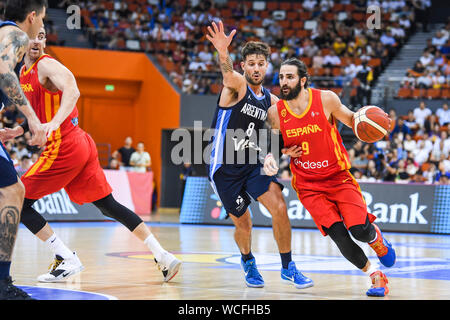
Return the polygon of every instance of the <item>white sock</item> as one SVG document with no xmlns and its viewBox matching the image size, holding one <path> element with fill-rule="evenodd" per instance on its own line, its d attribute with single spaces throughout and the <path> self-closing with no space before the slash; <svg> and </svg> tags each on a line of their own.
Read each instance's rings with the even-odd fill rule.
<svg viewBox="0 0 450 320">
<path fill-rule="evenodd" d="M 161 261 L 161 257 L 164 252 L 166 252 L 167 251 L 163 249 L 153 234 L 150 234 L 144 241 L 144 242 L 148 247 L 153 254 L 155 258 L 158 262 Z"/>
<path fill-rule="evenodd" d="M 54 233 L 52 233 L 54 234 L 48 238 L 45 242 L 53 253 L 60 256 L 64 259 L 68 259 L 72 257 L 73 256 L 73 252 L 68 248 L 65 245 L 58 236 Z"/>
<path fill-rule="evenodd" d="M 375 265 L 373 264 L 372 263 L 367 271 L 365 271 L 365 274 L 369 276 L 369 278 L 371 274 L 379 270 L 379 268 Z"/>
</svg>

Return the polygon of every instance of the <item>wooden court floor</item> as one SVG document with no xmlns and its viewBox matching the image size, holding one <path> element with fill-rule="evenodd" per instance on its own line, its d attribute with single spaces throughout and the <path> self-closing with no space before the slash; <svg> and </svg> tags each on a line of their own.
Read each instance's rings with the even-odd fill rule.
<svg viewBox="0 0 450 320">
<path fill-rule="evenodd" d="M 148 223 L 155 235 L 166 249 L 180 258 L 184 263 L 178 275 L 170 283 L 164 283 L 148 249 L 123 226 L 115 222 L 69 223 L 50 223 L 54 230 L 71 249 L 76 251 L 85 267 L 82 273 L 65 283 L 37 283 L 36 277 L 45 272 L 52 259 L 51 251 L 24 227 L 20 227 L 13 257 L 11 272 L 14 282 L 38 299 L 51 300 L 93 300 L 108 299 L 131 300 L 328 300 L 358 300 L 377 299 L 400 300 L 450 300 L 450 236 L 386 233 L 387 237 L 393 244 L 397 253 L 397 261 L 393 268 L 384 270 L 389 279 L 390 294 L 384 298 L 369 298 L 364 294 L 369 286 L 368 278 L 342 258 L 337 248 L 329 238 L 324 238 L 316 229 L 293 229 L 292 245 L 293 259 L 300 270 L 314 280 L 314 287 L 300 290 L 280 282 L 280 260 L 271 228 L 253 228 L 253 251 L 260 271 L 265 281 L 265 288 L 247 288 L 243 280 L 243 272 L 240 266 L 240 256 L 233 239 L 233 227 L 189 225 L 161 221 Z M 377 263 L 377 258 L 367 245 L 361 245 L 372 262 Z"/>
</svg>

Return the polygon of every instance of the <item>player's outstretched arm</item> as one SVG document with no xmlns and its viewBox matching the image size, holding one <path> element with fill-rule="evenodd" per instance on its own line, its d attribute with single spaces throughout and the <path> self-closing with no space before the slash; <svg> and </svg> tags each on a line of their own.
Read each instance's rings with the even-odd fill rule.
<svg viewBox="0 0 450 320">
<path fill-rule="evenodd" d="M 64 121 L 72 112 L 80 95 L 75 78 L 71 71 L 55 59 L 43 59 L 39 61 L 39 66 L 38 70 L 40 79 L 49 79 L 51 82 L 57 89 L 62 91 L 60 107 L 58 111 L 50 122 L 43 125 L 49 138 L 53 131 L 57 130 Z"/>
<path fill-rule="evenodd" d="M 321 93 L 322 103 L 324 110 L 325 114 L 328 120 L 332 116 L 343 123 L 350 128 L 352 128 L 352 121 L 354 112 L 349 109 L 341 103 L 340 98 L 333 91 L 327 90 L 323 90 Z"/>
<path fill-rule="evenodd" d="M 228 48 L 233 38 L 236 33 L 236 30 L 231 31 L 231 33 L 227 36 L 224 31 L 224 27 L 222 21 L 220 21 L 217 26 L 216 22 L 212 22 L 212 25 L 207 27 L 208 33 L 206 37 L 214 46 L 218 53 L 219 62 L 221 71 L 223 76 L 223 81 L 224 89 L 230 92 L 227 93 L 234 94 L 239 93 L 246 89 L 246 81 L 243 75 L 233 70 L 233 62 L 228 52 Z"/>
<path fill-rule="evenodd" d="M 5 33 L 7 28 L 11 29 L 3 38 L 0 43 L 0 88 L 8 98 L 9 102 L 17 106 L 17 107 L 27 119 L 29 128 L 32 134 L 31 144 L 34 145 L 42 146 L 46 143 L 46 139 L 44 129 L 22 90 L 17 76 L 14 71 L 17 62 L 22 60 L 29 42 L 28 35 L 15 27 L 6 27 L 4 31 Z"/>
</svg>

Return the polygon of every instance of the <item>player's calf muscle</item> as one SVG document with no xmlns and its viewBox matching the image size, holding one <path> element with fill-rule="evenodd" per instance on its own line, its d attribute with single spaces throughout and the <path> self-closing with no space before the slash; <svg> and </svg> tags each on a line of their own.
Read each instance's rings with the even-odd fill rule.
<svg viewBox="0 0 450 320">
<path fill-rule="evenodd" d="M 18 206 L 12 205 L 2 205 L 0 208 L 0 261 L 10 261 L 16 237 L 17 232 L 17 228 L 20 220 L 20 210 Z M 1 198 L 4 199 L 4 194 L 5 193 L 1 192 Z"/>
</svg>

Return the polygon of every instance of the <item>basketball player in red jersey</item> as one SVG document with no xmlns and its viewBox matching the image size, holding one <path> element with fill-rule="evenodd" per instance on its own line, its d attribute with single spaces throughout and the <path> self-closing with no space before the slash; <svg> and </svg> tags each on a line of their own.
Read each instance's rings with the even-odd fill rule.
<svg viewBox="0 0 450 320">
<path fill-rule="evenodd" d="M 269 108 L 268 116 L 272 129 L 279 129 L 282 136 L 284 147 L 299 147 L 298 152 L 289 152 L 291 159 L 290 167 L 293 175 L 292 184 L 306 210 L 308 210 L 317 226 L 324 236 L 329 235 L 336 244 L 344 257 L 365 273 L 371 277 L 372 285 L 366 293 L 370 296 L 385 296 L 389 291 L 387 286 L 388 280 L 382 271 L 370 262 L 362 250 L 351 238 L 349 232 L 356 240 L 368 243 L 376 253 L 381 263 L 390 268 L 395 262 L 395 252 L 390 243 L 383 237 L 379 228 L 373 222 L 376 217 L 367 212 L 367 207 L 358 184 L 349 171 L 350 167 L 349 159 L 336 126 L 337 119 L 352 128 L 353 112 L 343 105 L 337 95 L 333 91 L 312 89 L 307 87 L 308 76 L 305 64 L 296 58 L 282 62 L 279 75 L 282 99 Z M 274 170 L 269 170 L 266 164 L 265 169 L 268 174 L 273 174 Z"/>
<path fill-rule="evenodd" d="M 51 282 L 64 280 L 82 270 L 83 266 L 75 252 L 69 250 L 54 232 L 45 220 L 32 206 L 36 200 L 65 188 L 71 200 L 79 204 L 92 202 L 104 215 L 115 219 L 123 224 L 135 235 L 144 242 L 153 253 L 158 266 L 163 273 L 165 281 L 169 281 L 177 273 L 181 263 L 175 256 L 163 249 L 140 217 L 116 201 L 111 194 L 112 190 L 99 163 L 96 146 L 91 137 L 78 126 L 78 111 L 76 105 L 79 96 L 79 92 L 75 78 L 67 68 L 44 52 L 45 44 L 45 31 L 42 27 L 36 39 L 31 40 L 20 75 L 20 83 L 45 129 L 48 140 L 45 149 L 38 160 L 21 178 L 26 190 L 25 199 L 20 221 L 34 234 L 48 245 L 55 255 L 55 261 L 48 272 L 38 277 L 40 282 Z M 24 133 L 24 129 L 20 126 L 13 129 L 3 131 L 0 135 L 1 140 L 10 139 Z"/>
</svg>

